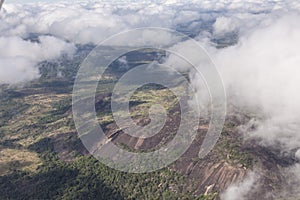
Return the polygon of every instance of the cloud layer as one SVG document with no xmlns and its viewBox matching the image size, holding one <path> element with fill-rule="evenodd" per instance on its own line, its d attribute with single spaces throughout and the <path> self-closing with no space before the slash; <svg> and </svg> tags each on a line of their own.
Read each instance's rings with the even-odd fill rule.
<svg viewBox="0 0 300 200">
<path fill-rule="evenodd" d="M 273 13 L 300 8 L 300 4 L 295 1 L 272 0 L 258 1 L 246 1 L 206 0 L 204 1 L 193 1 L 189 2 L 181 1 L 165 1 L 164 5 L 160 1 L 155 2 L 147 1 L 136 2 L 132 1 L 112 2 L 103 1 L 97 2 L 87 1 L 51 3 L 14 4 L 5 3 L 0 16 L 3 21 L 0 26 L 0 31 L 1 35 L 9 36 L 16 35 L 14 36 L 28 37 L 30 33 L 49 34 L 77 43 L 97 43 L 109 36 L 118 32 L 133 28 L 149 26 L 178 29 L 186 32 L 190 31 L 195 34 L 212 29 L 214 34 L 219 35 L 229 32 L 242 30 L 254 27 L 267 15 Z M 214 24 L 212 28 L 210 24 Z"/>
</svg>

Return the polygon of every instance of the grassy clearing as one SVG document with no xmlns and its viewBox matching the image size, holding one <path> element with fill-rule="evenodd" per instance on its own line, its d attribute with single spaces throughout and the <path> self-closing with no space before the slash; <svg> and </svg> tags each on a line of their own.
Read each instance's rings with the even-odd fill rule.
<svg viewBox="0 0 300 200">
<path fill-rule="evenodd" d="M 23 150 L 5 148 L 0 150 L 0 176 L 11 173 L 15 170 L 19 170 L 26 171 L 35 172 L 38 167 L 42 163 L 37 154 L 37 153 L 32 152 L 22 149 Z"/>
</svg>

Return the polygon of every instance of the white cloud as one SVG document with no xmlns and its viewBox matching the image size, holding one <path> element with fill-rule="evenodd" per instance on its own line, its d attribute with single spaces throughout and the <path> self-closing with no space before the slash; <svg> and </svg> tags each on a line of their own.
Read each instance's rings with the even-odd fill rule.
<svg viewBox="0 0 300 200">
<path fill-rule="evenodd" d="M 246 179 L 239 183 L 234 184 L 228 187 L 224 193 L 222 194 L 221 195 L 221 200 L 244 200 L 249 199 L 249 195 L 257 190 L 259 186 L 259 176 L 254 173 L 250 173 Z"/>
<path fill-rule="evenodd" d="M 39 75 L 38 69 L 37 69 L 33 67 L 35 63 L 25 58 L 19 57 L 15 57 L 17 58 L 0 58 L 0 71 L 1 69 L 0 78 L 0 83 L 13 83 L 27 81 L 31 80 L 38 77 Z"/>
<path fill-rule="evenodd" d="M 258 1 L 248 1 L 203 0 L 199 1 L 193 1 L 188 3 L 184 1 L 168 1 L 164 4 L 157 2 L 146 1 L 142 2 L 127 1 L 123 2 L 117 1 L 110 2 L 104 1 L 94 2 L 90 1 L 72 2 L 35 3 L 29 4 L 11 4 L 7 2 L 4 6 L 0 16 L 3 22 L 0 26 L 0 31 L 1 35 L 10 35 L 24 36 L 30 33 L 52 34 L 58 37 L 70 40 L 76 43 L 86 43 L 91 42 L 96 44 L 111 35 L 127 29 L 149 26 L 155 26 L 167 28 L 176 28 L 177 25 L 182 24 L 192 27 L 197 31 L 197 26 L 205 26 L 205 23 L 212 23 L 216 18 L 217 20 L 214 27 L 217 34 L 223 31 L 229 31 L 237 29 L 240 24 L 244 26 L 249 23 L 249 25 L 253 24 L 251 20 L 255 19 L 255 25 L 258 20 L 263 19 L 265 14 L 272 12 L 276 6 L 276 10 L 288 10 L 297 8 L 298 3 L 294 1 L 273 0 Z"/>
<path fill-rule="evenodd" d="M 230 18 L 222 16 L 218 18 L 217 17 L 216 21 L 213 26 L 214 30 L 214 33 L 217 35 L 221 35 L 219 34 L 225 35 L 227 33 L 236 32 L 237 30 L 240 26 L 239 22 L 234 19 L 235 18 Z"/>
<path fill-rule="evenodd" d="M 232 101 L 244 107 L 260 109 L 260 114 L 264 114 L 265 120 L 257 122 L 258 127 L 250 136 L 264 139 L 263 142 L 268 145 L 279 142 L 286 146 L 287 150 L 300 146 L 300 136 L 298 133 L 300 126 L 299 120 L 300 112 L 300 94 L 296 91 L 300 91 L 300 68 L 299 70 L 300 57 L 298 51 L 298 44 L 300 44 L 300 27 L 297 22 L 300 20 L 300 15 L 296 14 L 290 14 L 279 19 L 275 18 L 270 25 L 259 27 L 254 32 L 241 37 L 239 44 L 220 51 L 217 51 L 214 56 L 216 63 L 220 70 L 226 85 L 228 93 L 236 96 Z"/>
<path fill-rule="evenodd" d="M 297 158 L 300 162 L 300 149 L 296 151 L 298 152 L 295 153 L 296 160 Z"/>
<path fill-rule="evenodd" d="M 39 75 L 38 69 L 36 67 L 37 63 L 45 60 L 49 60 L 57 58 L 62 54 L 66 54 L 70 56 L 74 53 L 75 49 L 74 45 L 58 39 L 51 36 L 40 36 L 39 39 L 40 43 L 23 40 L 21 37 L 11 36 L 13 37 L 0 37 L 0 44 L 3 48 L 0 49 L 0 83 L 15 83 L 19 82 L 28 81 L 38 77 Z"/>
</svg>

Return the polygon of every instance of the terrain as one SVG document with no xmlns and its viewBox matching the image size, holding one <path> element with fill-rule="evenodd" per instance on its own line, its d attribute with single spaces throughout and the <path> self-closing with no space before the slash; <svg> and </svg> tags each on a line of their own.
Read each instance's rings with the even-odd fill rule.
<svg viewBox="0 0 300 200">
<path fill-rule="evenodd" d="M 229 186 L 246 178 L 249 172 L 256 171 L 262 176 L 258 190 L 254 190 L 249 199 L 254 199 L 263 196 L 267 199 L 283 198 L 278 193 L 285 184 L 286 179 L 281 171 L 297 162 L 294 157 L 281 155 L 277 149 L 272 149 L 261 146 L 254 140 L 244 140 L 238 128 L 252 118 L 251 114 L 246 114 L 233 106 L 229 105 L 229 110 L 221 137 L 213 150 L 209 155 L 202 159 L 198 158 L 198 153 L 209 124 L 207 119 L 200 119 L 197 138 L 185 154 L 173 164 L 156 172 L 141 174 L 133 174 L 117 171 L 102 164 L 89 154 L 78 137 L 72 117 L 72 92 L 74 79 L 80 63 L 94 46 L 81 46 L 73 59 L 63 57 L 59 60 L 43 62 L 39 65 L 41 78 L 22 85 L 0 85 L 0 186 L 1 190 L 0 199 L 148 199 L 197 199 L 202 200 L 219 199 L 222 192 Z M 137 90 L 130 102 L 131 117 L 139 124 L 143 126 L 149 122 L 148 111 L 150 106 L 157 101 L 164 102 L 163 106 L 169 111 L 166 125 L 159 134 L 148 139 L 137 139 L 123 133 L 114 122 L 110 109 L 111 90 L 119 77 L 128 69 L 113 62 L 107 80 L 99 83 L 96 98 L 96 109 L 99 123 L 107 135 L 113 142 L 121 147 L 131 151 L 138 151 L 153 150 L 171 140 L 179 122 L 178 102 L 172 97 L 172 93 L 166 88 L 155 85 L 147 85 Z M 164 53 L 151 50 L 126 54 L 129 68 L 161 58 Z"/>
</svg>

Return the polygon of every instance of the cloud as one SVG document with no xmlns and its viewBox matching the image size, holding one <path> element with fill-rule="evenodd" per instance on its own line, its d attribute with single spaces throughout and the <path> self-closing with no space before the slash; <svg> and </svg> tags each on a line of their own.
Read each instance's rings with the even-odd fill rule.
<svg viewBox="0 0 300 200">
<path fill-rule="evenodd" d="M 250 173 L 246 179 L 239 183 L 235 184 L 232 185 L 227 188 L 225 192 L 221 194 L 221 200 L 244 200 L 249 199 L 249 195 L 254 192 L 258 190 L 259 184 L 259 177 L 258 175 L 254 173 Z"/>
<path fill-rule="evenodd" d="M 297 22 L 300 18 L 300 14 L 289 14 L 278 19 L 273 19 L 270 25 L 258 27 L 254 32 L 240 37 L 240 41 L 237 45 L 215 52 L 214 59 L 220 70 L 228 91 L 232 98 L 233 103 L 237 103 L 242 107 L 246 107 L 255 111 L 258 115 L 263 114 L 263 120 L 253 121 L 258 128 L 251 132 L 246 132 L 247 136 L 261 138 L 263 143 L 267 145 L 271 145 L 277 143 L 281 143 L 289 150 L 295 148 L 300 147 L 300 136 L 298 133 L 300 126 L 299 120 L 300 112 L 300 94 L 297 92 L 300 88 L 300 68 L 299 70 L 300 57 L 298 51 L 298 44 L 300 44 L 300 27 Z"/>
<path fill-rule="evenodd" d="M 96 44 L 111 35 L 128 29 L 149 26 L 178 29 L 182 28 L 189 31 L 195 31 L 197 35 L 214 23 L 215 34 L 219 34 L 223 31 L 232 31 L 239 28 L 240 24 L 254 26 L 268 13 L 278 10 L 289 10 L 297 8 L 300 4 L 290 1 L 277 0 L 277 1 L 268 0 L 256 2 L 257 1 L 234 1 L 216 0 L 208 1 L 204 1 L 193 1 L 188 3 L 184 1 L 167 1 L 163 4 L 156 2 L 146 1 L 137 3 L 133 1 L 115 1 L 111 2 L 103 1 L 95 2 L 89 1 L 71 2 L 55 2 L 51 3 L 43 2 L 27 4 L 11 4 L 7 2 L 4 6 L 0 16 L 3 22 L 0 26 L 0 31 L 1 35 L 14 35 L 24 37 L 31 33 L 48 34 L 74 42 L 83 44 L 90 43 Z"/>
<path fill-rule="evenodd" d="M 232 18 L 228 18 L 223 16 L 218 18 L 217 17 L 216 21 L 213 26 L 214 32 L 214 33 L 218 35 L 220 34 L 224 34 L 236 31 L 236 30 L 239 26 Z"/>
<path fill-rule="evenodd" d="M 70 56 L 75 52 L 75 47 L 74 45 L 53 37 L 51 36 L 39 36 L 39 42 L 32 42 L 19 37 L 13 36 L 11 37 L 0 37 L 0 46 L 5 47 L 0 49 L 0 83 L 15 83 L 27 81 L 34 79 L 39 77 L 39 72 L 36 66 L 40 61 L 49 60 L 57 58 L 63 54 Z"/>
</svg>

